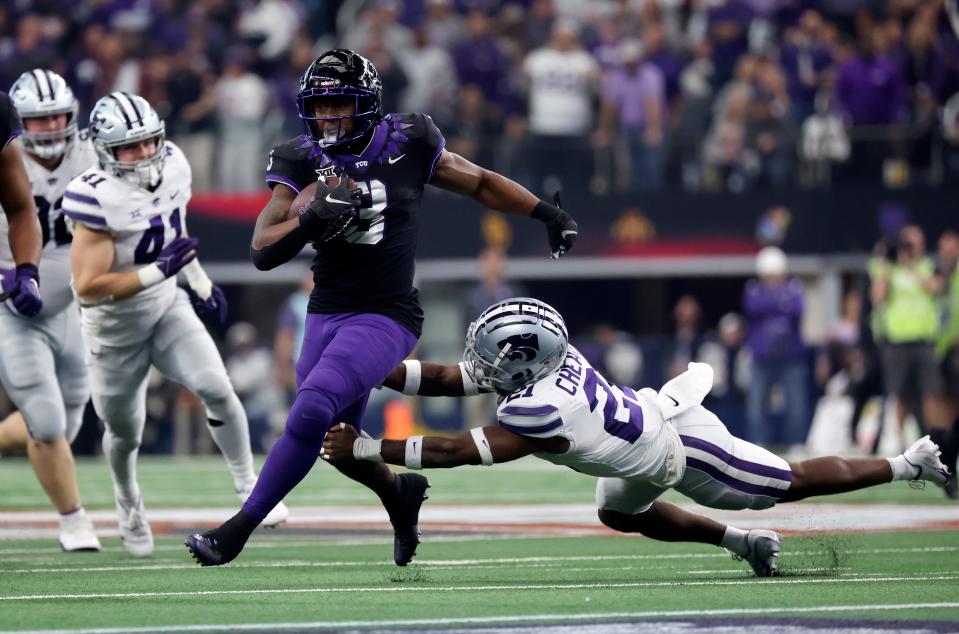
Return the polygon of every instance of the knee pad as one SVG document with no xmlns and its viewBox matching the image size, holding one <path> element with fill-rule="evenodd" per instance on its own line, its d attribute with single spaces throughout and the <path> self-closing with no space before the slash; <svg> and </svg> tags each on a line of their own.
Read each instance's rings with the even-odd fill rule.
<svg viewBox="0 0 959 634">
<path fill-rule="evenodd" d="M 35 440 L 46 443 L 50 443 L 66 433 L 66 418 L 62 401 L 58 398 L 52 396 L 40 394 L 34 394 L 23 400 L 22 404 L 18 403 L 21 413 L 24 417 L 30 437 Z"/>
</svg>

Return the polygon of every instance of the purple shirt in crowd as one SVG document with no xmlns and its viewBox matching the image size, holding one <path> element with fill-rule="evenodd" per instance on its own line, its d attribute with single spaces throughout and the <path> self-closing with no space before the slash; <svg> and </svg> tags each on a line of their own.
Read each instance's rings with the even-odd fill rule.
<svg viewBox="0 0 959 634">
<path fill-rule="evenodd" d="M 842 66 L 839 73 L 836 90 L 839 103 L 853 125 L 878 125 L 902 122 L 905 116 L 908 91 L 902 70 L 894 59 L 887 57 L 857 56 Z"/>
<path fill-rule="evenodd" d="M 499 106 L 505 110 L 511 110 L 510 98 L 509 73 L 512 63 L 495 40 L 491 36 L 477 41 L 473 40 L 464 42 L 453 49 L 452 56 L 459 80 L 461 86 L 472 84 L 476 85 L 488 101 Z"/>
<path fill-rule="evenodd" d="M 663 76 L 658 67 L 649 63 L 642 63 L 630 72 L 627 68 L 621 67 L 609 71 L 604 79 L 602 91 L 603 97 L 617 106 L 620 125 L 624 129 L 642 129 L 646 122 L 646 101 L 651 98 L 659 101 L 665 113 L 665 89 Z"/>
<path fill-rule="evenodd" d="M 800 326 L 804 308 L 804 290 L 802 284 L 794 278 L 788 278 L 784 283 L 774 287 L 769 286 L 754 278 L 747 283 L 743 299 L 743 311 L 749 324 L 747 344 L 756 362 L 787 362 L 800 360 L 806 354 L 800 331 Z"/>
</svg>

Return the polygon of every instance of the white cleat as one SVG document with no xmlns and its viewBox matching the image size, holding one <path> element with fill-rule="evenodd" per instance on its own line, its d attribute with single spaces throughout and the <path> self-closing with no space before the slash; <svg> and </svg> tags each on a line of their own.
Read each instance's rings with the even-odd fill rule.
<svg viewBox="0 0 959 634">
<path fill-rule="evenodd" d="M 93 525 L 82 508 L 74 512 L 60 517 L 60 527 L 59 542 L 61 549 L 65 552 L 97 552 L 101 550 L 101 545 L 94 531 Z"/>
<path fill-rule="evenodd" d="M 125 548 L 131 555 L 138 557 L 147 557 L 153 554 L 154 548 L 154 540 L 149 524 L 146 519 L 145 511 L 141 498 L 136 504 L 129 508 L 124 507 L 118 500 L 117 505 L 119 532 Z"/>
<path fill-rule="evenodd" d="M 285 504 L 281 501 L 268 513 L 261 523 L 263 527 L 274 528 L 283 523 L 288 519 L 289 511 Z M 238 496 L 242 503 L 245 503 L 249 497 L 256 483 L 256 479 L 254 481 L 245 486 L 240 490 L 237 491 Z"/>
<path fill-rule="evenodd" d="M 771 530 L 754 529 L 747 532 L 747 541 L 750 551 L 747 555 L 741 556 L 731 552 L 733 559 L 738 560 L 745 560 L 749 563 L 757 577 L 765 577 L 776 576 L 778 572 L 777 562 L 780 550 L 781 538 L 779 534 Z"/>
<path fill-rule="evenodd" d="M 905 461 L 917 470 L 915 477 L 910 481 L 910 485 L 924 481 L 929 481 L 940 487 L 945 487 L 952 476 L 939 458 L 940 454 L 939 447 L 926 435 L 918 440 L 903 453 Z"/>
</svg>

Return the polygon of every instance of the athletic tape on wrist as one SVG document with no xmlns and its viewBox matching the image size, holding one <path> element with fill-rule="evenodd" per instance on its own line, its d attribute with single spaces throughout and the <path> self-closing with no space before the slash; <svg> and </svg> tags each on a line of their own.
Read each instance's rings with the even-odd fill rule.
<svg viewBox="0 0 959 634">
<path fill-rule="evenodd" d="M 410 469 L 417 470 L 422 469 L 423 435 L 408 437 L 405 447 L 405 466 Z"/>
<path fill-rule="evenodd" d="M 355 439 L 353 446 L 353 457 L 358 460 L 362 460 L 381 463 L 384 462 L 381 454 L 382 440 L 377 440 L 367 437 L 359 437 Z"/>
<path fill-rule="evenodd" d="M 137 270 L 138 277 L 141 284 L 145 289 L 162 282 L 167 278 L 156 264 L 151 264 L 146 266 L 142 267 Z"/>
<path fill-rule="evenodd" d="M 213 284 L 197 259 L 194 259 L 184 266 L 182 270 L 191 289 L 204 301 L 211 297 Z"/>
<path fill-rule="evenodd" d="M 459 366 L 463 382 L 464 395 L 470 396 L 479 394 L 479 387 L 466 370 L 465 363 L 459 362 L 458 366 Z"/>
<path fill-rule="evenodd" d="M 420 387 L 422 375 L 422 371 L 421 362 L 417 360 L 406 360 L 402 363 L 406 368 L 406 377 L 402 393 L 408 395 L 417 395 Z"/>
<path fill-rule="evenodd" d="M 481 457 L 482 465 L 489 466 L 495 462 L 487 439 L 485 433 L 481 427 L 478 427 L 471 429 L 471 434 L 480 456 Z"/>
</svg>

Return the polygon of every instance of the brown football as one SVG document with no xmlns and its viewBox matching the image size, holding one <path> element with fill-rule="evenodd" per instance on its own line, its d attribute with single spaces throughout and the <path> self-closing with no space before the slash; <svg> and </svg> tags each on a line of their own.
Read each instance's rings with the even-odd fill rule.
<svg viewBox="0 0 959 634">
<path fill-rule="evenodd" d="M 302 189 L 291 204 L 288 215 L 288 219 L 296 217 L 300 215 L 314 198 L 317 185 L 314 181 Z M 339 182 L 338 177 L 330 177 L 325 179 L 326 184 L 330 187 L 335 187 Z M 351 188 L 357 186 L 351 178 L 349 184 Z"/>
</svg>

